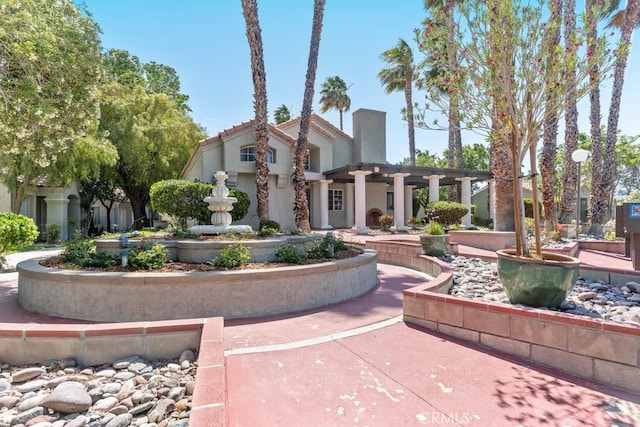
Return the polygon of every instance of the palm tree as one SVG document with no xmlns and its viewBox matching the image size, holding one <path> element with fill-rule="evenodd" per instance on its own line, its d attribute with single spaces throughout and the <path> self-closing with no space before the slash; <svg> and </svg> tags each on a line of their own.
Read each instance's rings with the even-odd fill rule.
<svg viewBox="0 0 640 427">
<path fill-rule="evenodd" d="M 556 173 L 555 168 L 557 152 L 557 142 L 558 120 L 556 115 L 550 114 L 545 121 L 543 129 L 543 145 L 540 166 L 541 181 L 544 215 L 546 219 L 545 224 L 545 231 L 551 231 L 555 228 L 556 218 L 554 177 Z M 575 30 L 575 0 L 566 0 L 565 27 L 565 37 L 566 48 L 576 48 L 571 44 L 574 42 L 572 35 Z M 575 124 L 577 133 L 577 113 L 570 119 L 570 108 L 569 106 L 565 118 L 566 123 L 565 138 L 570 134 L 569 129 L 573 129 L 572 124 Z M 560 26 L 554 28 L 551 35 L 554 44 L 560 44 Z M 547 101 L 548 105 L 553 105 L 557 102 L 556 97 L 561 95 L 551 91 L 547 96 Z M 575 110 L 575 100 L 568 94 L 567 100 L 568 106 L 571 102 Z M 574 85 L 569 81 L 571 77 L 567 79 L 568 91 L 572 91 Z M 561 13 L 562 4 L 558 8 L 554 8 L 552 13 L 556 14 Z M 546 72 L 552 72 L 551 66 Z M 554 17 L 550 19 L 553 21 Z"/>
<path fill-rule="evenodd" d="M 600 235 L 602 221 L 606 219 L 604 215 L 609 210 L 609 195 L 613 189 L 616 174 L 615 151 L 618 134 L 619 113 L 625 72 L 630 49 L 617 49 L 616 54 L 616 61 L 613 75 L 614 77 L 606 132 L 606 144 L 604 150 L 601 185 L 598 191 L 603 198 L 601 216 L 595 222 L 592 216 L 591 226 L 595 227 L 595 231 Z M 634 30 L 638 25 L 640 14 L 640 0 L 628 0 L 625 9 L 617 13 L 608 25 L 617 27 L 621 29 L 621 42 L 628 46 L 631 42 L 631 38 Z"/>
<path fill-rule="evenodd" d="M 414 79 L 416 78 L 416 68 L 414 61 L 412 50 L 405 40 L 400 38 L 397 45 L 381 54 L 381 59 L 390 66 L 383 69 L 378 73 L 378 77 L 385 88 L 385 92 L 389 94 L 395 91 L 403 91 L 405 97 L 409 144 L 410 165 L 415 166 L 416 157 L 415 142 L 415 132 L 412 93 Z"/>
<path fill-rule="evenodd" d="M 289 108 L 284 104 L 281 105 L 281 106 L 277 108 L 274 112 L 274 119 L 276 123 L 276 124 L 280 124 L 284 122 L 289 121 L 291 118 L 291 113 Z"/>
<path fill-rule="evenodd" d="M 338 75 L 333 77 L 328 77 L 323 83 L 320 91 L 321 97 L 319 101 L 321 105 L 321 113 L 325 113 L 331 109 L 335 109 L 339 111 L 340 123 L 340 130 L 343 130 L 343 112 L 349 110 L 351 105 L 351 101 L 347 93 L 349 87 Z"/>
<path fill-rule="evenodd" d="M 251 55 L 251 65 L 254 89 L 254 103 L 256 138 L 256 153 L 255 157 L 256 173 L 256 185 L 257 213 L 260 224 L 269 219 L 268 188 L 268 179 L 269 169 L 267 163 L 268 139 L 268 129 L 266 77 L 264 63 L 261 29 L 259 24 L 257 4 L 256 0 L 241 0 L 243 12 L 246 24 L 246 33 Z"/>
<path fill-rule="evenodd" d="M 295 196 L 294 207 L 294 216 L 297 228 L 304 231 L 310 230 L 309 211 L 306 190 L 304 168 L 305 159 L 307 154 L 307 141 L 312 110 L 313 97 L 319 47 L 322 28 L 325 0 L 314 0 L 314 11 L 309 55 L 300 123 L 299 135 L 296 143 L 294 155 L 294 168 L 292 176 L 294 187 Z M 349 108 L 350 100 L 346 108 Z M 342 113 L 341 115 L 341 126 L 342 124 Z"/>
</svg>

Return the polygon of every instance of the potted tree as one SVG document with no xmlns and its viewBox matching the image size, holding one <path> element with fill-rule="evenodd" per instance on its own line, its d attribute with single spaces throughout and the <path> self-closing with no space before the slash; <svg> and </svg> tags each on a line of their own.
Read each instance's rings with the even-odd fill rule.
<svg viewBox="0 0 640 427">
<path fill-rule="evenodd" d="M 449 252 L 449 236 L 445 232 L 444 227 L 439 223 L 435 221 L 430 221 L 425 228 L 425 234 L 420 236 L 420 240 L 423 254 L 433 256 L 442 256 Z"/>
<path fill-rule="evenodd" d="M 450 124 L 460 121 L 462 127 L 486 133 L 493 148 L 509 154 L 501 166 L 509 170 L 513 186 L 513 203 L 516 249 L 498 251 L 498 271 L 510 301 L 533 306 L 556 307 L 563 301 L 575 282 L 579 263 L 577 259 L 565 255 L 545 253 L 541 250 L 539 210 L 534 209 L 535 252 L 531 254 L 525 230 L 522 190 L 520 183 L 522 162 L 529 157 L 534 201 L 538 201 L 537 190 L 536 146 L 546 120 L 558 120 L 563 114 L 567 97 L 582 98 L 597 81 L 589 81 L 589 58 L 600 65 L 600 76 L 605 76 L 613 65 L 612 57 L 608 52 L 605 38 L 599 38 L 596 51 L 586 51 L 582 46 L 585 34 L 594 23 L 587 22 L 574 34 L 569 35 L 570 47 L 561 46 L 556 36 L 562 24 L 560 2 L 521 2 L 517 0 L 473 0 L 456 4 L 456 19 L 451 19 L 451 10 L 435 10 L 433 20 L 427 22 L 425 29 L 417 31 L 417 38 L 431 68 L 423 82 L 428 92 L 428 103 L 420 113 L 420 123 L 428 127 L 438 126 L 437 120 L 427 125 L 424 119 L 428 111 L 435 111 L 447 117 Z M 456 117 L 450 117 L 449 103 L 452 98 L 457 101 Z M 568 86 L 567 72 L 576 72 L 575 85 Z"/>
</svg>

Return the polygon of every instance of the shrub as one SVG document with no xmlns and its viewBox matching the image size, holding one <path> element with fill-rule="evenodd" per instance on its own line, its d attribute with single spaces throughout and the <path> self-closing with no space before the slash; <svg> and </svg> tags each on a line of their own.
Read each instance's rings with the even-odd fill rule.
<svg viewBox="0 0 640 427">
<path fill-rule="evenodd" d="M 154 183 L 151 187 L 150 192 L 151 206 L 156 211 L 182 219 L 193 219 L 201 223 L 206 223 L 210 221 L 212 212 L 208 210 L 208 205 L 204 202 L 204 198 L 211 195 L 214 185 L 200 182 L 193 182 L 185 180 L 165 180 Z M 229 193 L 229 197 L 234 197 L 238 200 L 233 206 L 231 213 L 232 221 L 238 221 L 245 217 L 248 211 L 250 204 L 249 196 L 245 193 L 236 189 L 230 189 Z"/>
<path fill-rule="evenodd" d="M 380 223 L 383 230 L 389 230 L 393 223 L 393 216 L 386 214 L 382 214 L 379 218 Z"/>
<path fill-rule="evenodd" d="M 250 261 L 249 248 L 238 242 L 225 247 L 221 250 L 217 257 L 209 263 L 214 266 L 226 269 L 232 269 L 240 267 L 247 264 Z"/>
<path fill-rule="evenodd" d="M 425 228 L 425 232 L 430 235 L 441 235 L 445 234 L 445 232 L 444 227 L 439 223 L 434 221 L 430 221 Z"/>
<path fill-rule="evenodd" d="M 416 228 L 424 224 L 423 220 L 419 218 L 415 217 L 411 217 L 407 219 L 407 223 L 410 227 L 415 228 Z"/>
<path fill-rule="evenodd" d="M 256 233 L 260 236 L 270 236 L 274 235 L 278 233 L 278 231 L 279 230 L 267 227 L 265 227 L 263 228 L 262 228 Z"/>
<path fill-rule="evenodd" d="M 259 230 L 265 229 L 266 228 L 274 230 L 277 232 L 280 231 L 281 227 L 279 223 L 273 220 L 266 220 L 259 223 Z"/>
<path fill-rule="evenodd" d="M 144 240 L 132 247 L 129 253 L 129 263 L 133 269 L 150 270 L 159 269 L 165 265 L 167 261 L 167 253 L 162 244 Z"/>
<path fill-rule="evenodd" d="M 16 214 L 9 212 L 2 212 L 0 215 L 0 255 L 8 251 L 19 250 L 32 244 L 37 238 L 39 234 L 37 227 L 33 220 L 23 215 Z"/>
<path fill-rule="evenodd" d="M 97 267 L 106 268 L 114 266 L 119 257 L 118 255 L 111 255 L 102 251 L 97 253 L 93 240 L 83 238 L 81 235 L 76 235 L 73 239 L 66 242 L 64 250 L 61 254 L 63 262 L 71 266 L 75 266 L 83 268 L 88 267 Z"/>
<path fill-rule="evenodd" d="M 302 264 L 305 260 L 305 255 L 299 251 L 295 245 L 287 243 L 276 247 L 275 254 L 277 262 L 285 263 L 298 264 Z"/>
<path fill-rule="evenodd" d="M 60 234 L 60 228 L 57 224 L 53 223 L 48 223 L 50 224 L 46 224 L 47 243 L 52 244 L 53 244 L 57 241 L 58 241 Z"/>
<path fill-rule="evenodd" d="M 435 202 L 429 203 L 426 210 L 429 221 L 435 221 L 446 227 L 452 224 L 459 223 L 463 217 L 469 212 L 469 209 L 464 205 L 460 203 L 444 201 Z"/>
<path fill-rule="evenodd" d="M 535 227 L 535 222 L 533 218 L 529 217 L 525 217 L 525 228 L 528 230 L 533 230 Z"/>
<path fill-rule="evenodd" d="M 194 239 L 198 237 L 198 235 L 189 230 L 186 226 L 184 227 L 178 227 L 170 226 L 167 230 L 171 237 L 179 239 Z"/>
<path fill-rule="evenodd" d="M 523 200 L 525 213 L 525 217 L 529 218 L 533 218 L 534 217 L 533 206 L 533 200 L 530 198 L 524 198 Z M 542 217 L 542 203 L 538 202 L 539 215 L 541 219 Z"/>
<path fill-rule="evenodd" d="M 334 235 L 332 239 L 329 235 L 325 235 L 320 241 L 316 241 L 309 245 L 306 251 L 306 257 L 313 259 L 331 258 L 330 247 L 332 240 L 334 253 L 348 249 L 348 246 L 340 236 L 336 236 Z"/>
</svg>

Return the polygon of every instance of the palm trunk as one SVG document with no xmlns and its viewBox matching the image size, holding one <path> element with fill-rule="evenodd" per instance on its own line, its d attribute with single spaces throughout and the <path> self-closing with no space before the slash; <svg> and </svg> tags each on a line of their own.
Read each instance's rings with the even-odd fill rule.
<svg viewBox="0 0 640 427">
<path fill-rule="evenodd" d="M 407 116 L 408 135 L 409 143 L 410 165 L 415 167 L 416 163 L 415 135 L 412 94 L 413 81 L 412 76 L 408 76 L 405 80 L 405 86 L 404 90 L 406 106 Z"/>
<path fill-rule="evenodd" d="M 343 128 L 343 110 L 339 110 L 340 129 L 342 132 Z"/>
<path fill-rule="evenodd" d="M 292 178 L 294 186 L 295 199 L 294 204 L 294 215 L 297 228 L 306 231 L 310 230 L 309 209 L 306 194 L 306 190 L 304 170 L 304 161 L 307 150 L 307 142 L 313 98 L 316 71 L 325 2 L 325 0 L 315 0 L 310 48 L 301 116 L 299 135 L 296 144 L 294 158 L 294 169 Z"/>
<path fill-rule="evenodd" d="M 492 143 L 492 148 L 491 167 L 494 179 L 495 208 L 494 231 L 515 231 L 514 214 L 514 189 L 512 171 L 512 163 L 509 152 L 508 140 L 497 141 Z"/>
<path fill-rule="evenodd" d="M 257 214 L 260 224 L 269 219 L 269 208 L 268 199 L 269 195 L 268 182 L 269 169 L 267 163 L 268 139 L 268 130 L 267 126 L 268 120 L 266 80 L 261 33 L 258 16 L 258 10 L 256 0 L 241 0 L 246 26 L 246 34 L 250 50 L 254 92 L 255 129 L 256 133 L 256 155 L 255 159 L 256 171 L 256 184 Z"/>
<path fill-rule="evenodd" d="M 613 185 L 616 172 L 615 153 L 618 131 L 619 113 L 622 91 L 624 83 L 624 75 L 628 61 L 629 49 L 619 49 L 617 52 L 617 58 L 613 74 L 614 78 L 611 97 L 607 126 L 606 143 L 604 154 L 604 162 L 602 170 L 601 192 L 606 195 L 600 208 L 600 219 L 598 234 L 601 234 L 601 224 L 605 219 L 610 206 L 609 201 L 609 197 L 613 190 Z M 625 12 L 621 35 L 621 41 L 625 44 L 630 44 L 633 31 L 638 22 L 638 17 L 640 13 L 640 0 L 628 0 Z"/>
<path fill-rule="evenodd" d="M 597 62 L 590 59 L 589 67 L 590 71 L 590 78 L 593 83 L 589 93 L 590 105 L 590 132 L 592 145 L 591 152 L 591 174 L 590 215 L 590 221 L 591 225 L 589 229 L 589 234 L 601 234 L 601 228 L 603 208 L 606 203 L 604 201 L 607 197 L 602 187 L 602 175 L 603 153 L 602 148 L 601 113 L 599 84 L 595 83 L 599 74 L 599 66 Z M 589 26 L 589 30 L 587 34 L 587 49 L 591 50 L 595 49 L 597 34 L 597 30 L 594 15 L 592 9 L 595 3 L 593 0 L 588 0 L 586 4 L 585 11 L 587 22 Z"/>
</svg>

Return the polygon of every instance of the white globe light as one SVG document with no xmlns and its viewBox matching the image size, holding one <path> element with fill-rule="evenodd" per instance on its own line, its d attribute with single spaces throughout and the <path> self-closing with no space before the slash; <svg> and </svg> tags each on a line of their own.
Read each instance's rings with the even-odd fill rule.
<svg viewBox="0 0 640 427">
<path fill-rule="evenodd" d="M 589 151 L 582 149 L 578 149 L 574 151 L 573 152 L 571 156 L 571 157 L 573 161 L 579 163 L 585 161 L 589 156 Z"/>
</svg>

